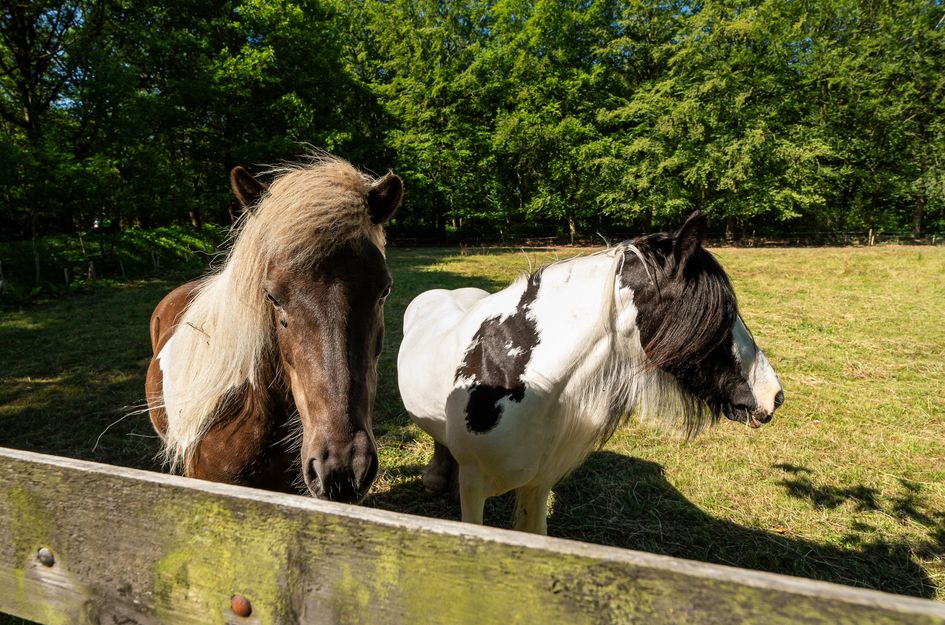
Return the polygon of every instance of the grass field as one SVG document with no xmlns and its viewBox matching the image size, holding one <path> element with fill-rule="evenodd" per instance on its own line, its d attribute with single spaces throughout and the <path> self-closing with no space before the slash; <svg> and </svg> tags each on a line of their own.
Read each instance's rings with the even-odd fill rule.
<svg viewBox="0 0 945 625">
<path fill-rule="evenodd" d="M 886 247 L 833 249 L 715 249 L 735 284 L 744 317 L 782 379 L 787 401 L 770 425 L 755 432 L 728 421 L 690 442 L 634 423 L 622 427 L 608 445 L 556 489 L 548 522 L 551 535 L 945 600 L 945 313 L 945 248 Z M 144 413 L 120 419 L 141 401 L 149 353 L 148 318 L 155 303 L 185 275 L 102 289 L 0 315 L 0 445 L 156 470 L 157 442 Z M 423 491 L 419 474 L 432 453 L 432 442 L 408 420 L 397 395 L 395 366 L 402 312 L 412 297 L 428 288 L 470 286 L 498 289 L 525 270 L 576 250 L 480 250 L 461 255 L 456 250 L 392 248 L 388 253 L 395 285 L 387 307 L 388 328 L 375 416 L 382 471 L 366 506 L 458 519 L 458 504 Z M 489 503 L 486 522 L 507 527 L 511 508 L 507 496 Z"/>
</svg>

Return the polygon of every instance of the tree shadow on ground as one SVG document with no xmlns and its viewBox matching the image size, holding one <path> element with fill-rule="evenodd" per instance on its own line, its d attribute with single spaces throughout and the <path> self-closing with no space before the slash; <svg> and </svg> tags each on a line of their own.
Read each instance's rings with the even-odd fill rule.
<svg viewBox="0 0 945 625">
<path fill-rule="evenodd" d="M 869 540 L 853 534 L 844 537 L 845 548 L 792 537 L 786 528 L 763 529 L 743 526 L 708 515 L 688 500 L 667 481 L 659 464 L 609 452 L 598 452 L 591 455 L 583 466 L 555 489 L 554 510 L 549 519 L 549 533 L 556 536 L 745 568 L 762 570 L 922 597 L 932 597 L 936 589 L 927 574 L 913 559 L 913 554 L 941 554 L 945 515 L 933 518 L 919 511 L 908 497 L 892 505 L 903 513 L 937 531 L 936 537 L 927 543 L 917 544 L 878 539 Z M 798 484 L 784 483 L 788 490 L 816 505 L 836 505 L 850 497 L 879 509 L 879 493 L 858 487 L 848 489 L 818 488 L 802 481 Z"/>
<path fill-rule="evenodd" d="M 920 495 L 923 489 L 921 485 L 901 478 L 897 479 L 905 491 L 905 495 L 888 498 L 888 505 L 884 505 L 883 497 L 877 489 L 860 485 L 852 487 L 841 488 L 832 486 L 817 486 L 812 479 L 812 471 L 805 467 L 784 463 L 773 465 L 776 468 L 793 475 L 792 479 L 783 480 L 779 482 L 791 496 L 809 501 L 814 507 L 825 509 L 834 509 L 849 501 L 853 503 L 856 511 L 876 511 L 887 510 L 898 519 L 911 520 L 931 530 L 938 549 L 945 552 L 945 511 L 939 511 L 928 514 L 920 510 Z"/>
</svg>

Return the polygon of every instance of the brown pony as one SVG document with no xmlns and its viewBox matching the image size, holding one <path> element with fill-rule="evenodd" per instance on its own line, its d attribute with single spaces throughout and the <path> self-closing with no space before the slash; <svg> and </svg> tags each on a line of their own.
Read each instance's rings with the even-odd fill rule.
<svg viewBox="0 0 945 625">
<path fill-rule="evenodd" d="M 377 381 L 377 361 L 383 342 L 383 305 L 392 284 L 384 257 L 385 239 L 382 226 L 393 214 L 403 195 L 402 179 L 391 173 L 377 180 L 364 176 L 345 161 L 325 156 L 304 165 L 281 168 L 269 188 L 238 167 L 231 172 L 231 187 L 245 209 L 225 264 L 207 277 L 176 288 L 157 305 L 150 326 L 153 354 L 145 383 L 151 421 L 163 440 L 164 457 L 172 469 L 191 477 L 298 493 L 302 481 L 316 497 L 347 502 L 362 500 L 377 474 L 378 460 L 372 430 L 372 413 Z"/>
</svg>

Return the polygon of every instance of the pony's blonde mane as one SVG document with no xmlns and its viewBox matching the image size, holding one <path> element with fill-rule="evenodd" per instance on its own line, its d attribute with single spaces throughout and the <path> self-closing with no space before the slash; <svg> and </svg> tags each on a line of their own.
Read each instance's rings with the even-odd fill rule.
<svg viewBox="0 0 945 625">
<path fill-rule="evenodd" d="M 366 199 L 373 180 L 343 160 L 319 154 L 303 164 L 284 166 L 269 172 L 276 175 L 269 188 L 252 209 L 246 210 L 234 229 L 233 244 L 222 267 L 204 278 L 160 355 L 163 380 L 163 399 L 168 421 L 162 456 L 174 471 L 188 464 L 197 445 L 212 425 L 228 392 L 248 383 L 256 388 L 265 381 L 256 379 L 264 359 L 272 357 L 275 339 L 271 308 L 260 290 L 270 261 L 274 259 L 293 267 L 311 266 L 346 245 L 367 239 L 384 252 L 385 241 L 382 227 L 371 222 Z"/>
</svg>

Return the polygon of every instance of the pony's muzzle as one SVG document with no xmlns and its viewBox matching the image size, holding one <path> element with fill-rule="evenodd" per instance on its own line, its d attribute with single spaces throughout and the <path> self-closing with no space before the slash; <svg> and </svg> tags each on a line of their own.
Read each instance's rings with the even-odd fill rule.
<svg viewBox="0 0 945 625">
<path fill-rule="evenodd" d="M 770 412 L 763 410 L 757 410 L 749 415 L 749 425 L 754 428 L 756 428 L 771 421 L 775 412 L 784 402 L 784 397 L 783 390 L 779 389 L 773 399 L 772 403 L 773 407 Z"/>
<path fill-rule="evenodd" d="M 360 431 L 349 445 L 325 444 L 315 453 L 303 459 L 303 475 L 308 489 L 315 497 L 343 503 L 355 503 L 361 501 L 367 493 L 378 472 L 378 459 L 375 446 L 370 436 Z"/>
</svg>

